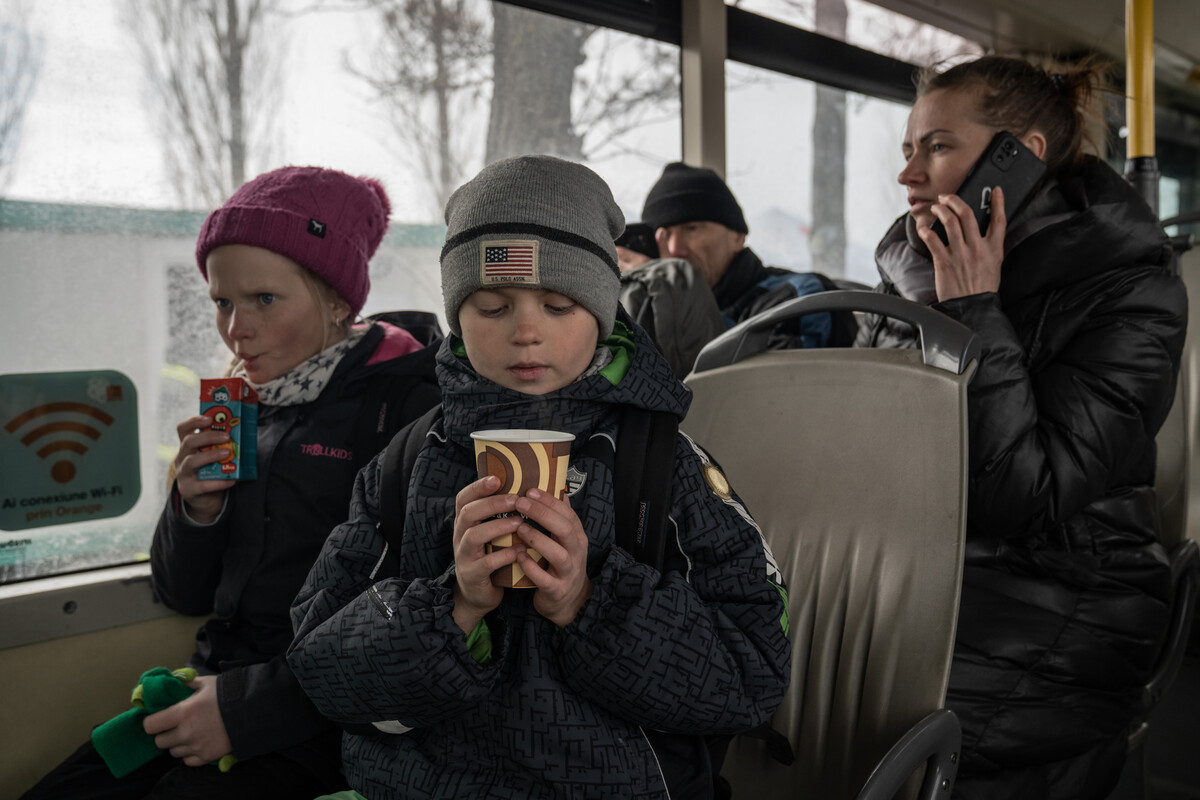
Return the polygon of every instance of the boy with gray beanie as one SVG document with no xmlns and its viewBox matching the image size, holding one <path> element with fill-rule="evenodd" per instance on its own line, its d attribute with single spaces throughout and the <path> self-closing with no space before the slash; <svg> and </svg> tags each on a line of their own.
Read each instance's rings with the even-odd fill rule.
<svg viewBox="0 0 1200 800">
<path fill-rule="evenodd" d="M 622 231 L 622 216 L 603 180 L 579 164 L 545 156 L 521 156 L 493 163 L 450 197 L 441 268 L 450 335 L 437 355 L 443 414 L 433 422 L 405 486 L 380 486 L 382 455 L 360 472 L 350 520 L 335 529 L 292 608 L 297 634 L 288 659 L 304 690 L 324 714 L 348 727 L 343 764 L 352 787 L 367 797 L 711 797 L 714 777 L 703 738 L 751 729 L 769 717 L 785 693 L 790 660 L 786 629 L 786 589 L 761 534 L 708 455 L 685 435 L 675 435 L 668 524 L 683 556 L 677 568 L 640 563 L 615 544 L 614 445 L 626 406 L 684 416 L 691 396 L 647 337 L 618 307 L 619 280 L 613 239 Z M 574 434 L 563 500 L 535 490 L 522 498 L 502 493 L 496 478 L 478 479 L 470 432 L 497 428 L 553 429 Z M 389 547 L 377 527 L 380 494 L 398 490 L 408 496 L 400 547 Z M 516 563 L 524 569 L 534 588 L 497 588 L 491 574 Z M 484 544 L 510 534 L 515 546 L 486 553 Z M 526 548 L 546 559 L 540 567 Z"/>
</svg>

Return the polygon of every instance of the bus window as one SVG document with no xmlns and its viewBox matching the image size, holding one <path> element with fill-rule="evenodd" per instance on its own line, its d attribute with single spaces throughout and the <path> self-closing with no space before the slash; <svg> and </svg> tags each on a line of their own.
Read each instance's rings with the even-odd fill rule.
<svg viewBox="0 0 1200 800">
<path fill-rule="evenodd" d="M 23 399 L 3 404 L 3 377 L 108 372 L 126 377 L 135 400 L 139 495 L 128 510 L 109 518 L 35 516 L 0 530 L 0 583 L 143 560 L 167 492 L 166 473 L 177 446 L 176 423 L 199 409 L 199 378 L 221 376 L 229 366 L 192 252 L 204 215 L 249 177 L 285 164 L 316 164 L 381 179 L 393 201 L 392 228 L 371 265 L 372 291 L 363 315 L 400 308 L 442 312 L 438 257 L 444 234 L 442 210 L 449 192 L 488 161 L 517 152 L 545 152 L 588 163 L 609 182 L 628 218 L 636 219 L 662 164 L 680 158 L 679 59 L 677 46 L 487 0 L 457 3 L 445 62 L 432 64 L 436 32 L 428 20 L 379 2 L 327 8 L 305 3 L 240 3 L 242 31 L 252 30 L 237 112 L 217 54 L 221 35 L 187 16 L 204 4 L 166 4 L 151 0 L 100 0 L 96 2 L 0 0 L 2 43 L 27 42 L 24 79 L 32 88 L 0 102 L 20 101 L 19 123 L 0 144 L 0 282 L 0 315 L 5 346 L 0 360 L 0 435 L 16 441 L 2 426 L 18 415 Z M 5 491 L 10 471 L 45 469 L 37 454 L 19 443 L 4 451 Z M 196 85 L 171 93 L 184 65 L 207 72 L 222 89 L 208 96 Z M 57 497 L 74 497 L 77 489 L 66 482 L 53 492 L 29 489 L 24 500 L 45 500 L 53 516 Z M 442 69 L 454 89 L 441 95 L 429 88 L 427 70 Z M 0 502 L 24 499 L 0 489 Z M 221 128 L 236 116 L 239 128 Z"/>
<path fill-rule="evenodd" d="M 863 0 L 819 0 L 801 3 L 794 0 L 727 0 L 727 4 L 869 50 L 899 59 L 921 64 L 968 55 L 981 55 L 983 51 L 979 45 L 956 35 Z"/>
<path fill-rule="evenodd" d="M 800 270 L 812 270 L 870 285 L 878 281 L 872 252 L 882 233 L 905 208 L 905 193 L 895 179 L 903 164 L 898 146 L 909 108 L 901 103 L 844 91 L 730 61 L 727 65 L 727 172 L 750 219 L 752 247 L 769 263 Z M 774 0 L 742 0 L 728 4 L 904 61 L 920 64 L 982 51 L 977 44 L 860 0 L 831 0 L 814 4 Z"/>
<path fill-rule="evenodd" d="M 730 62 L 728 66 L 728 178 L 744 208 L 751 232 L 747 242 L 766 263 L 803 271 L 813 270 L 871 285 L 879 282 L 872 254 L 881 235 L 905 207 L 904 188 L 895 181 L 903 162 L 898 143 L 908 114 L 906 105 L 834 91 L 807 81 Z M 842 135 L 831 137 L 814 129 L 816 95 L 824 90 L 842 97 Z M 829 169 L 835 161 L 842 167 L 830 173 Z M 826 171 L 814 173 L 814 164 Z"/>
</svg>

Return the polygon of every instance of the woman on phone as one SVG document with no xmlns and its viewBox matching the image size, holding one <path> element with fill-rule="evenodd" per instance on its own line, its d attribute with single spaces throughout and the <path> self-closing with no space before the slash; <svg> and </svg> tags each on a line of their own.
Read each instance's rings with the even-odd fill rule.
<svg viewBox="0 0 1200 800">
<path fill-rule="evenodd" d="M 1155 436 L 1173 401 L 1186 324 L 1186 290 L 1170 270 L 1171 247 L 1153 212 L 1124 180 L 1085 149 L 1087 108 L 1100 87 L 1101 71 L 1091 64 L 1051 74 L 1022 60 L 990 56 L 922 77 L 902 145 L 907 163 L 898 178 L 908 189 L 909 211 L 892 226 L 875 251 L 883 291 L 933 306 L 977 332 L 983 349 L 968 396 L 970 446 L 966 562 L 961 608 L 947 702 L 964 727 L 957 798 L 1103 798 L 1120 777 L 1134 705 L 1163 637 L 1170 591 L 1168 562 L 1160 543 L 1154 488 Z M 1007 130 L 1046 165 L 1045 177 L 1016 214 L 1001 189 L 993 190 L 987 233 L 982 235 L 970 205 L 955 193 L 995 135 Z M 907 348 L 916 344 L 915 331 L 899 321 L 868 317 L 860 328 L 858 346 Z M 945 242 L 932 227 L 936 220 L 945 228 Z"/>
</svg>

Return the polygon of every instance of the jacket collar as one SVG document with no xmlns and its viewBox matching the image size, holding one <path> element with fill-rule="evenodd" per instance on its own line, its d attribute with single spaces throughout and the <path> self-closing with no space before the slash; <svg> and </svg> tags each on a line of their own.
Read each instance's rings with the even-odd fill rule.
<svg viewBox="0 0 1200 800">
<path fill-rule="evenodd" d="M 567 431 L 576 435 L 577 441 L 587 438 L 596 431 L 603 419 L 618 406 L 629 405 L 672 412 L 682 420 L 690 403 L 691 391 L 674 377 L 669 364 L 642 329 L 631 322 L 623 309 L 619 309 L 617 318 L 633 336 L 632 353 L 627 343 L 620 348 L 623 354 L 632 356 L 628 367 L 615 385 L 612 381 L 612 371 L 606 368 L 578 380 L 566 387 L 544 395 L 529 395 L 502 387 L 480 376 L 465 357 L 457 355 L 451 338 L 443 342 L 437 354 L 437 373 L 443 396 L 444 425 L 447 435 L 464 447 L 470 447 L 470 431 L 488 428 L 524 427 Z"/>
<path fill-rule="evenodd" d="M 1089 276 L 1134 263 L 1168 265 L 1171 255 L 1168 239 L 1150 209 L 1135 191 L 1104 162 L 1089 157 L 1079 171 L 1063 180 L 1046 183 L 1009 226 L 999 296 L 1007 303 L 1081 281 Z M 912 232 L 907 213 L 896 220 L 876 248 L 876 260 L 881 278 L 908 299 L 928 304 L 934 302 L 932 262 Z"/>
<path fill-rule="evenodd" d="M 727 270 L 712 289 L 719 308 L 724 310 L 734 305 L 753 289 L 755 285 L 768 276 L 764 266 L 759 257 L 747 246 L 734 256 Z"/>
<path fill-rule="evenodd" d="M 1102 161 L 1089 157 L 1081 170 L 1045 190 L 1051 195 L 1043 205 L 1037 206 L 1041 214 L 1033 220 L 1018 220 L 1013 229 L 1017 239 L 1008 250 L 999 294 L 1006 303 L 1078 282 L 1099 273 L 1134 264 L 1169 265 L 1171 257 L 1170 243 L 1160 224 L 1145 202 L 1127 182 Z"/>
</svg>

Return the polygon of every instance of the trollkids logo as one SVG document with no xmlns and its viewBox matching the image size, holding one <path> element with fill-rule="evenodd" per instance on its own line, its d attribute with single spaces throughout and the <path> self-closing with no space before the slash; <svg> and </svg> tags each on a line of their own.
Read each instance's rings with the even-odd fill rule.
<svg viewBox="0 0 1200 800">
<path fill-rule="evenodd" d="M 226 403 L 230 401 L 231 397 L 231 392 L 227 387 L 223 386 L 214 389 L 212 393 L 213 402 L 218 403 Z"/>
</svg>

